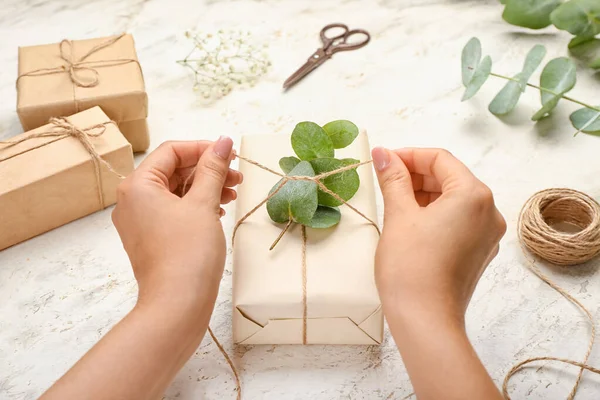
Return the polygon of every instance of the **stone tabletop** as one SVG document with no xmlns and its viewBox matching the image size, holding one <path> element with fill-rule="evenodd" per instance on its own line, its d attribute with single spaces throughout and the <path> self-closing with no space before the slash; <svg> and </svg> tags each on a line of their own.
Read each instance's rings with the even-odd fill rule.
<svg viewBox="0 0 600 400">
<path fill-rule="evenodd" d="M 497 257 L 485 273 L 471 303 L 467 318 L 469 335 L 494 380 L 499 384 L 512 365 L 523 358 L 550 355 L 580 360 L 587 347 L 589 328 L 584 315 L 527 270 L 514 230 L 521 205 L 535 191 L 551 187 L 570 187 L 600 198 L 600 138 L 587 135 L 574 136 L 567 117 L 576 107 L 564 101 L 552 116 L 535 125 L 528 119 L 539 106 L 539 94 L 528 90 L 514 114 L 500 120 L 487 112 L 487 105 L 505 82 L 492 78 L 474 99 L 461 104 L 460 51 L 469 38 L 478 35 L 497 72 L 511 74 L 519 72 L 526 52 L 537 42 L 546 45 L 550 57 L 566 56 L 569 37 L 551 29 L 528 34 L 503 22 L 498 0 L 285 0 L 183 0 L 178 2 L 163 0 L 2 0 L 0 18 L 0 140 L 22 132 L 15 110 L 18 46 L 104 36 L 124 31 L 134 34 L 150 100 L 149 122 L 153 148 L 166 140 L 214 139 L 226 133 L 238 143 L 242 134 L 290 133 L 297 121 L 308 120 L 324 123 L 333 119 L 350 119 L 369 133 L 371 145 L 445 147 L 464 161 L 494 192 L 497 203 L 509 227 Z M 0 252 L 0 399 L 35 399 L 133 307 L 136 296 L 136 283 L 107 209 Z M 410 381 L 389 331 L 382 346 L 264 346 L 234 347 L 231 342 L 231 260 L 229 256 L 211 325 L 241 371 L 244 399 L 413 399 Z M 191 29 L 208 32 L 224 29 L 244 29 L 266 47 L 273 66 L 253 88 L 237 89 L 218 101 L 206 102 L 192 88 L 192 75 L 174 61 L 183 58 L 191 48 L 183 33 Z M 168 399 L 233 399 L 235 386 L 229 368 L 208 336 L 165 393 Z M 357 51 L 338 54 L 290 91 L 283 94 L 281 83 L 319 46 L 318 31 L 332 21 L 371 31 L 372 43 Z M 510 382 L 515 399 L 565 399 L 577 374 L 575 368 L 546 362 L 543 369 L 529 368 Z M 600 317 L 600 261 L 567 269 L 543 266 L 548 275 L 589 307 L 596 318 Z M 581 67 L 573 97 L 597 103 L 600 77 Z M 600 377 L 585 373 L 577 399 L 598 399 Z M 224 224 L 229 237 L 234 223 L 234 204 L 228 206 Z M 594 349 L 589 363 L 600 367 L 600 349 Z M 378 193 L 379 220 L 384 208 Z"/>
</svg>

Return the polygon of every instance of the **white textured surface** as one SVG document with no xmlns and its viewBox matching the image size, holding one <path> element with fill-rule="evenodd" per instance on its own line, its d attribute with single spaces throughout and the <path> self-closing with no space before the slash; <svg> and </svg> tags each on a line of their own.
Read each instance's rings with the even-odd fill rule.
<svg viewBox="0 0 600 400">
<path fill-rule="evenodd" d="M 528 120 L 539 104 L 538 95 L 529 91 L 514 114 L 502 121 L 487 113 L 487 104 L 503 83 L 492 79 L 474 100 L 462 104 L 459 64 L 461 47 L 473 34 L 481 37 L 485 53 L 493 56 L 496 72 L 511 74 L 519 70 L 526 51 L 537 42 L 547 45 L 550 57 L 565 55 L 568 37 L 551 30 L 524 36 L 500 19 L 501 8 L 496 0 L 262 1 L 152 1 L 2 0 L 0 16 L 0 139 L 21 132 L 14 108 L 17 46 L 106 35 L 126 30 L 134 34 L 150 97 L 150 123 L 153 147 L 168 139 L 214 139 L 225 133 L 238 140 L 241 134 L 276 132 L 287 135 L 299 120 L 327 121 L 340 118 L 350 119 L 369 131 L 372 144 L 396 147 L 411 145 L 445 147 L 451 150 L 494 190 L 498 205 L 510 226 L 498 256 L 483 277 L 468 314 L 468 330 L 476 348 L 497 383 L 514 362 L 530 356 L 552 355 L 580 359 L 587 345 L 588 326 L 582 314 L 527 271 L 514 233 L 517 216 L 522 203 L 539 188 L 568 186 L 600 198 L 600 139 L 584 135 L 574 138 L 566 116 L 575 108 L 564 102 L 553 116 L 535 126 Z M 34 399 L 110 329 L 134 304 L 137 287 L 107 209 L 0 253 L 0 399 Z M 229 258 L 212 325 L 241 370 L 245 399 L 401 399 L 413 392 L 405 370 L 389 333 L 382 347 L 261 346 L 232 349 L 230 325 L 231 262 Z M 182 33 L 190 29 L 246 28 L 269 43 L 273 67 L 253 90 L 239 90 L 207 107 L 191 89 L 191 76 L 173 61 L 183 57 L 190 48 Z M 234 399 L 234 384 L 225 362 L 210 339 L 206 339 L 169 388 L 167 398 Z M 318 47 L 318 30 L 334 20 L 371 31 L 372 43 L 358 51 L 339 54 L 291 91 L 282 95 L 280 83 Z M 530 368 L 512 381 L 513 398 L 564 399 L 572 385 L 575 369 L 549 363 L 541 372 Z M 549 274 L 589 307 L 599 317 L 599 261 L 567 270 L 552 268 Z M 587 70 L 579 72 L 579 83 L 572 96 L 596 103 L 600 79 Z M 586 373 L 577 399 L 598 399 L 600 378 Z M 231 205 L 224 223 L 228 235 L 233 225 Z M 600 366 L 600 350 L 595 350 L 589 363 Z"/>
</svg>

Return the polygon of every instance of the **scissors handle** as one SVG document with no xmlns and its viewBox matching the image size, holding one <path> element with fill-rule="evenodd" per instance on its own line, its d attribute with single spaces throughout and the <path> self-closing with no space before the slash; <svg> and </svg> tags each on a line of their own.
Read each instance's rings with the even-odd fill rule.
<svg viewBox="0 0 600 400">
<path fill-rule="evenodd" d="M 366 45 L 370 40 L 370 35 L 367 31 L 360 29 L 349 30 L 349 29 L 345 24 L 337 23 L 326 25 L 321 31 L 320 35 L 323 45 L 323 49 L 328 56 L 340 51 L 346 51 L 358 49 Z M 332 37 L 328 37 L 326 34 L 327 31 L 334 28 L 341 28 L 344 32 Z M 352 43 L 348 43 L 348 39 L 354 35 L 365 35 L 362 40 Z"/>
</svg>

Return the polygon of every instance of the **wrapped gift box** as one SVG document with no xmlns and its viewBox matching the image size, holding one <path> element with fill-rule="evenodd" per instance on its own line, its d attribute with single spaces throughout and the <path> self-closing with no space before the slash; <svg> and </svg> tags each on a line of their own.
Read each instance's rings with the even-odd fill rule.
<svg viewBox="0 0 600 400">
<path fill-rule="evenodd" d="M 374 256 L 379 237 L 375 227 L 347 207 L 343 205 L 339 207 L 342 213 L 341 222 L 336 227 L 328 229 L 307 229 L 306 262 L 306 344 L 380 344 L 383 336 L 383 315 L 374 279 Z M 302 263 L 302 238 L 300 225 L 291 228 L 272 251 L 268 249 L 283 227 L 272 222 L 263 206 L 240 225 L 234 241 L 233 302 L 233 326 L 234 342 L 242 344 L 303 344 L 304 313 Z M 240 170 L 244 175 L 244 183 L 240 186 L 235 215 L 238 220 L 263 200 L 279 177 L 240 160 Z M 240 154 L 278 171 L 278 159 L 293 154 L 289 135 L 256 135 L 242 137 Z M 358 167 L 361 184 L 360 189 L 349 202 L 372 220 L 377 221 L 373 175 L 371 166 Z M 338 158 L 351 157 L 362 161 L 371 159 L 367 135 L 362 132 L 352 145 L 335 153 Z"/>
<path fill-rule="evenodd" d="M 121 131 L 132 145 L 133 151 L 145 151 L 149 146 L 149 135 L 146 120 L 148 109 L 148 101 L 141 68 L 137 59 L 133 37 L 127 34 L 117 36 L 86 40 L 68 41 L 52 44 L 24 47 L 19 48 L 19 59 L 17 87 L 17 111 L 24 130 L 30 130 L 46 124 L 51 117 L 67 116 L 99 105 L 110 118 L 118 123 Z"/>
<path fill-rule="evenodd" d="M 30 138 L 16 145 L 0 144 L 0 250 L 8 247 L 92 213 L 116 202 L 116 187 L 122 179 L 100 162 L 98 181 L 92 157 L 79 140 L 72 136 L 62 135 Z M 98 124 L 106 124 L 86 132 L 102 135 L 88 138 L 95 150 L 118 174 L 126 175 L 134 169 L 133 157 L 130 145 L 116 126 L 98 106 L 66 118 L 74 125 L 84 131 Z M 47 132 L 62 132 L 56 126 L 49 124 L 15 137 L 10 141 L 17 141 L 24 137 Z"/>
</svg>

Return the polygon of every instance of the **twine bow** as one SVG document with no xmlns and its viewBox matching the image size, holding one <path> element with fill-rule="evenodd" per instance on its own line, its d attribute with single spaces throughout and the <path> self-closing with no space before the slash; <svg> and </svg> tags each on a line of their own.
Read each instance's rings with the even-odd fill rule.
<svg viewBox="0 0 600 400">
<path fill-rule="evenodd" d="M 40 76 L 61 73 L 68 73 L 70 79 L 75 86 L 89 88 L 97 86 L 100 82 L 100 75 L 96 68 L 121 65 L 129 63 L 140 63 L 135 59 L 118 59 L 94 61 L 85 61 L 89 56 L 103 49 L 112 45 L 127 34 L 124 33 L 107 40 L 95 46 L 81 57 L 77 59 L 74 58 L 73 51 L 73 41 L 66 39 L 62 40 L 59 45 L 60 53 L 60 57 L 66 64 L 57 67 L 36 69 L 19 75 L 16 82 L 17 86 L 20 79 L 27 76 Z M 90 72 L 92 76 L 91 80 L 82 75 L 81 72 Z"/>
<path fill-rule="evenodd" d="M 123 180 L 124 176 L 120 174 L 106 161 L 101 156 L 97 151 L 89 139 L 99 137 L 105 133 L 107 125 L 112 124 L 116 126 L 115 121 L 110 121 L 84 128 L 79 128 L 69 121 L 66 117 L 50 118 L 49 123 L 54 126 L 52 130 L 32 133 L 15 140 L 9 141 L 0 141 L 0 145 L 5 145 L 5 147 L 0 149 L 0 155 L 2 150 L 19 144 L 35 138 L 46 138 L 50 137 L 54 139 L 42 143 L 33 147 L 0 159 L 0 163 L 27 152 L 44 146 L 59 140 L 69 137 L 73 137 L 81 143 L 85 149 L 90 155 L 93 162 L 98 192 L 98 198 L 102 209 L 105 209 L 104 194 L 100 166 L 103 165 L 111 172 Z"/>
</svg>

